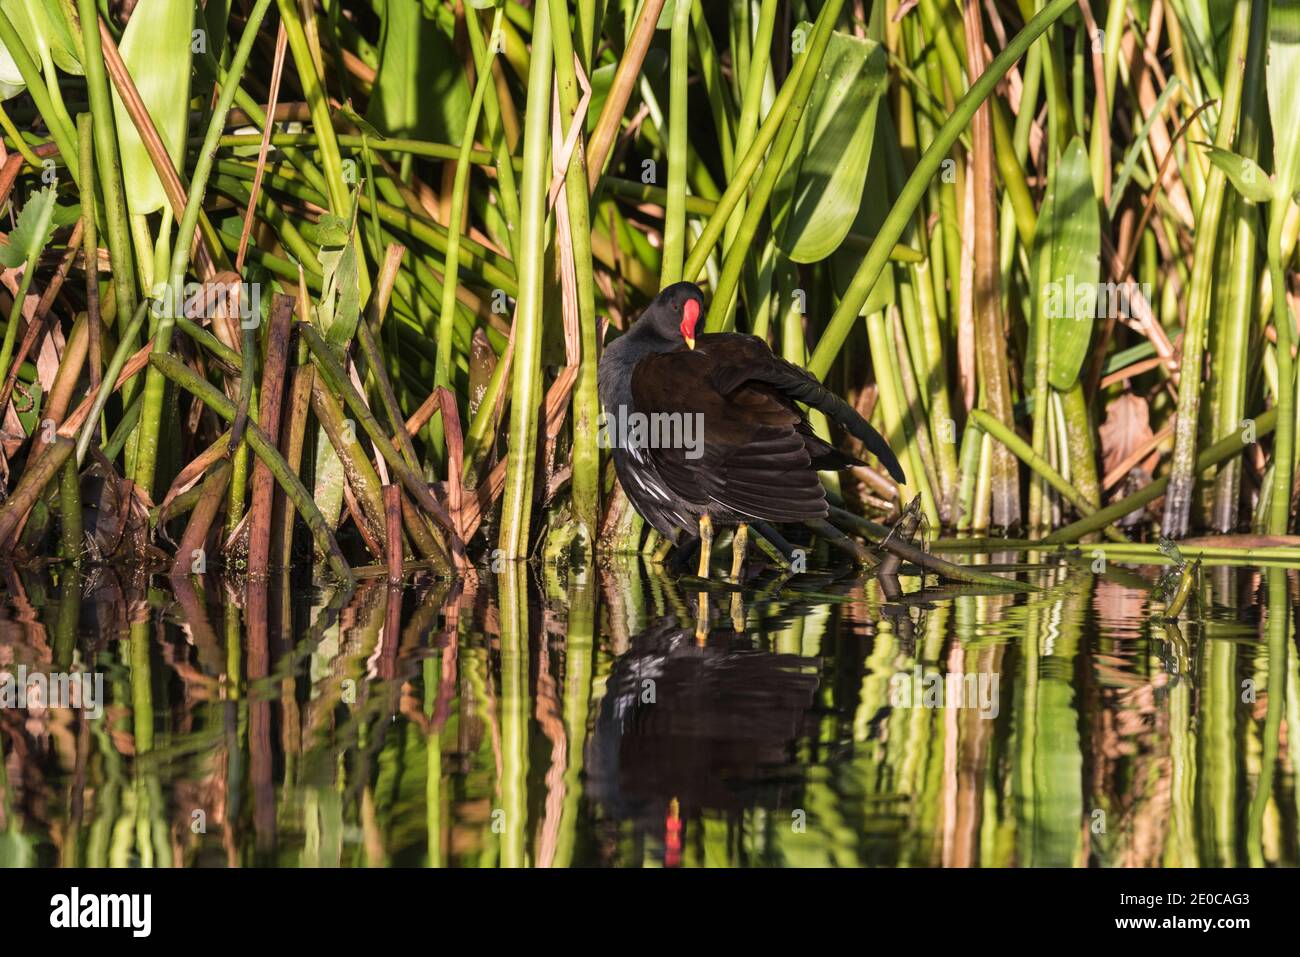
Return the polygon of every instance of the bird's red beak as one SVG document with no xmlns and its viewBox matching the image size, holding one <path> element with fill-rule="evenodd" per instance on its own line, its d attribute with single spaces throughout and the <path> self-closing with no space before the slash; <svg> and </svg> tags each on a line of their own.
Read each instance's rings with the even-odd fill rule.
<svg viewBox="0 0 1300 957">
<path fill-rule="evenodd" d="M 689 349 L 695 349 L 695 330 L 700 314 L 700 303 L 694 299 L 688 299 L 683 306 L 683 313 L 684 317 L 679 328 Z"/>
</svg>

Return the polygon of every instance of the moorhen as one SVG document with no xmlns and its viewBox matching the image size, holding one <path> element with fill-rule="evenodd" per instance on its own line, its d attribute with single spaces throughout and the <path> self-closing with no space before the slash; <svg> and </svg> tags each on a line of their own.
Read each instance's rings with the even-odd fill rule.
<svg viewBox="0 0 1300 957">
<path fill-rule="evenodd" d="M 683 530 L 700 538 L 699 576 L 707 578 L 714 525 L 737 525 L 731 577 L 739 576 L 750 521 L 796 522 L 827 517 L 828 506 L 817 472 L 864 464 L 817 437 L 797 402 L 821 411 L 863 442 L 900 484 L 906 481 L 902 468 L 883 437 L 852 408 L 804 370 L 779 357 L 759 337 L 734 333 L 695 334 L 703 312 L 701 290 L 691 282 L 680 282 L 664 288 L 626 333 L 606 347 L 599 365 L 599 393 L 605 411 L 601 426 L 601 444 L 612 449 L 617 476 L 632 505 L 658 531 L 676 545 Z"/>
</svg>

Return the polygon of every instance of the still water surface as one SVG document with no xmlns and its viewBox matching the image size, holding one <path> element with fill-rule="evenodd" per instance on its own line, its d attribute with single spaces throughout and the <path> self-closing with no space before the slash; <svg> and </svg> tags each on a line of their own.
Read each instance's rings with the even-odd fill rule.
<svg viewBox="0 0 1300 957">
<path fill-rule="evenodd" d="M 711 589 L 704 628 L 693 583 L 638 564 L 575 571 L 525 565 L 465 583 L 365 581 L 351 594 L 278 580 L 259 590 L 209 577 L 180 584 L 107 569 L 79 573 L 6 568 L 0 623 L 0 694 L 16 691 L 17 676 L 86 673 L 82 703 L 9 698 L 0 709 L 0 866 L 1067 866 L 1294 865 L 1300 860 L 1295 769 L 1300 760 L 1300 673 L 1294 639 L 1296 573 L 1278 569 L 1207 568 L 1197 602 L 1176 622 L 1160 621 L 1150 596 L 1157 569 L 1113 564 L 1101 575 L 1085 564 L 1022 565 L 1007 574 L 1038 591 L 995 594 L 903 577 L 895 584 L 834 572 Z"/>
</svg>

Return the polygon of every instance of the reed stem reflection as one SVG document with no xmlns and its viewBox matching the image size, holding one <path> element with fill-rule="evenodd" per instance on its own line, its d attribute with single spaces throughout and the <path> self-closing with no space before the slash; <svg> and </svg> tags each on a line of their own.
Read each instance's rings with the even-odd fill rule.
<svg viewBox="0 0 1300 957">
<path fill-rule="evenodd" d="M 1046 555 L 988 555 L 975 563 L 1037 586 L 1021 593 L 921 579 L 906 565 L 881 578 L 818 570 L 790 577 L 757 567 L 745 583 L 681 577 L 632 556 L 598 566 L 515 563 L 464 581 L 362 579 L 355 587 L 318 587 L 277 574 L 251 581 L 185 573 L 152 580 L 99 567 L 8 568 L 0 635 L 0 693 L 22 669 L 58 691 L 57 675 L 102 677 L 102 714 L 54 698 L 7 700 L 0 710 L 0 865 L 219 866 L 1097 866 L 1296 865 L 1300 841 L 1294 772 L 1300 753 L 1300 680 L 1293 645 L 1294 589 L 1289 570 L 1210 567 L 1176 619 L 1152 598 L 1156 569 L 1111 563 L 1102 573 Z"/>
</svg>

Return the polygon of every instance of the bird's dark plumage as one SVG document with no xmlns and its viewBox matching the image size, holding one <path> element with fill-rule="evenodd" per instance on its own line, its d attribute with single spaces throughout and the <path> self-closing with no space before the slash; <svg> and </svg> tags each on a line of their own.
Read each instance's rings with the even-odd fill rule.
<svg viewBox="0 0 1300 957">
<path fill-rule="evenodd" d="M 678 283 L 663 290 L 626 334 L 610 344 L 600 362 L 599 381 L 608 444 L 612 446 L 618 478 L 633 505 L 658 531 L 675 541 L 681 528 L 694 533 L 700 516 L 707 513 L 716 524 L 753 521 L 790 522 L 826 517 L 828 510 L 817 472 L 862 464 L 816 437 L 797 402 L 816 408 L 861 440 L 898 482 L 906 481 L 901 466 L 881 435 L 853 409 L 804 370 L 773 354 L 762 339 L 744 334 L 695 334 L 703 312 L 701 291 L 692 283 Z M 641 433 L 616 427 L 631 420 L 645 424 Z"/>
</svg>

